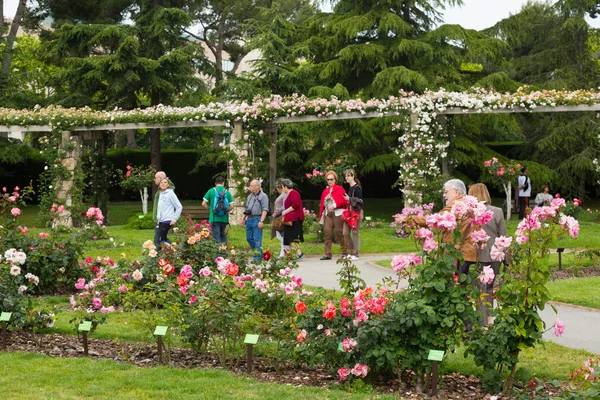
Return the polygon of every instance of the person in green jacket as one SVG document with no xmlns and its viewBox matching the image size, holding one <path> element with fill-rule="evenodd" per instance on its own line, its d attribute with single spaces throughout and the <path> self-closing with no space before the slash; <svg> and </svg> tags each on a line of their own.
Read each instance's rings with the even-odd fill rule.
<svg viewBox="0 0 600 400">
<path fill-rule="evenodd" d="M 215 180 L 215 187 L 208 190 L 203 198 L 202 206 L 210 210 L 209 222 L 212 236 L 218 246 L 227 245 L 227 226 L 229 223 L 229 212 L 234 201 L 231 193 L 224 188 L 224 183 L 225 181 L 223 177 L 217 177 Z M 216 215 L 214 208 L 217 200 L 217 196 L 224 192 L 226 197 L 229 209 L 224 212 L 223 215 Z"/>
</svg>

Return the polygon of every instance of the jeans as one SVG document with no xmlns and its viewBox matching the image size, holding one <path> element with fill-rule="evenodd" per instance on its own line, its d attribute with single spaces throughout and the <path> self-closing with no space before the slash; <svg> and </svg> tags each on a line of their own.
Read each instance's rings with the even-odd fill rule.
<svg viewBox="0 0 600 400">
<path fill-rule="evenodd" d="M 156 230 L 158 230 L 159 236 L 159 240 L 158 238 L 159 245 L 166 242 L 167 243 L 171 244 L 171 242 L 168 238 L 167 236 L 168 232 L 171 227 L 170 221 L 168 222 L 159 222 L 157 226 Z"/>
<path fill-rule="evenodd" d="M 155 250 L 158 251 L 159 251 L 160 247 L 160 234 L 159 223 L 155 221 L 154 240 Z"/>
<path fill-rule="evenodd" d="M 260 221 L 260 217 L 249 217 L 246 222 L 246 239 L 250 247 L 254 252 L 254 260 L 257 261 L 261 259 L 263 254 L 261 249 L 262 247 L 262 229 L 257 226 Z"/>
<path fill-rule="evenodd" d="M 222 244 L 227 245 L 227 232 L 226 234 L 227 222 L 210 222 L 211 233 L 214 240 L 218 246 Z"/>
</svg>

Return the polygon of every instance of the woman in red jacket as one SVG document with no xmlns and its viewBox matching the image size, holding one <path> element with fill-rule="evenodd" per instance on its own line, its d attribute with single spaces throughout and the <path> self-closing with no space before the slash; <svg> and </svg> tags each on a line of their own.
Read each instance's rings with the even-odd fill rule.
<svg viewBox="0 0 600 400">
<path fill-rule="evenodd" d="M 283 237 L 284 251 L 289 251 L 291 244 L 296 242 L 297 246 L 296 253 L 298 259 L 303 258 L 303 254 L 300 249 L 299 242 L 304 242 L 303 233 L 303 228 L 304 214 L 302 202 L 300 194 L 295 190 L 293 188 L 293 183 L 288 179 L 283 179 L 281 183 L 283 187 L 281 192 L 288 194 L 285 199 L 282 213 L 284 225 Z M 286 223 L 292 223 L 290 225 Z"/>
<path fill-rule="evenodd" d="M 343 234 L 343 221 L 341 216 L 344 210 L 347 206 L 347 202 L 345 198 L 346 193 L 343 187 L 337 184 L 338 180 L 337 174 L 333 171 L 329 171 L 325 174 L 328 186 L 322 193 L 320 205 L 320 222 L 324 225 L 325 245 L 325 255 L 320 260 L 332 260 L 332 254 L 331 250 L 332 246 L 332 240 L 333 230 L 335 229 L 337 241 L 341 244 L 343 256 L 346 256 L 347 249 L 344 245 Z"/>
</svg>

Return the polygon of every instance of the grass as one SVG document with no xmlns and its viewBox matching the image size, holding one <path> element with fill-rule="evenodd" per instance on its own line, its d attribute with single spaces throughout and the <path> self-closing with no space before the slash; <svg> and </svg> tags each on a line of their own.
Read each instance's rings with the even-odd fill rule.
<svg viewBox="0 0 600 400">
<path fill-rule="evenodd" d="M 600 309 L 600 292 L 598 289 L 600 286 L 600 277 L 589 277 L 585 278 L 576 278 L 553 281 L 548 283 L 548 287 L 551 294 L 551 299 L 555 301 L 571 304 Z"/>
<path fill-rule="evenodd" d="M 12 353 L 0 353 L 0 385 L 3 399 L 167 399 L 283 399 L 299 400 L 308 399 L 395 399 L 396 396 L 378 396 L 373 393 L 353 394 L 347 392 L 309 387 L 296 387 L 267 383 L 260 383 L 248 377 L 237 375 L 221 370 L 180 369 L 164 367 L 141 368 L 106 360 L 95 361 L 87 358 L 63 359 L 34 354 Z"/>
<path fill-rule="evenodd" d="M 537 377 L 550 380 L 554 379 L 565 381 L 569 380 L 570 373 L 578 369 L 590 357 L 595 357 L 595 355 L 586 351 L 573 349 L 562 346 L 552 342 L 545 341 L 540 345 L 523 351 L 520 356 L 520 361 L 516 368 L 522 368 L 528 370 Z M 455 372 L 466 375 L 481 376 L 483 371 L 481 367 L 477 367 L 473 361 L 473 356 L 464 357 L 464 347 L 457 350 L 454 354 L 448 354 L 441 365 L 443 372 Z"/>
</svg>

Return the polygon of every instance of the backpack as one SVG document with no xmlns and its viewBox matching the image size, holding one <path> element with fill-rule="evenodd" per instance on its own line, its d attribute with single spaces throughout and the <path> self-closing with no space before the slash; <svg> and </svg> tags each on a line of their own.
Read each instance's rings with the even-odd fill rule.
<svg viewBox="0 0 600 400">
<path fill-rule="evenodd" d="M 526 191 L 529 189 L 529 179 L 527 175 L 520 175 L 525 177 L 524 188 L 521 190 Z M 517 183 L 517 188 L 518 186 L 518 181 Z"/>
<path fill-rule="evenodd" d="M 215 196 L 212 210 L 215 216 L 226 216 L 229 211 L 229 201 L 226 196 L 227 192 L 226 189 L 220 192 L 215 188 L 216 195 Z"/>
</svg>

